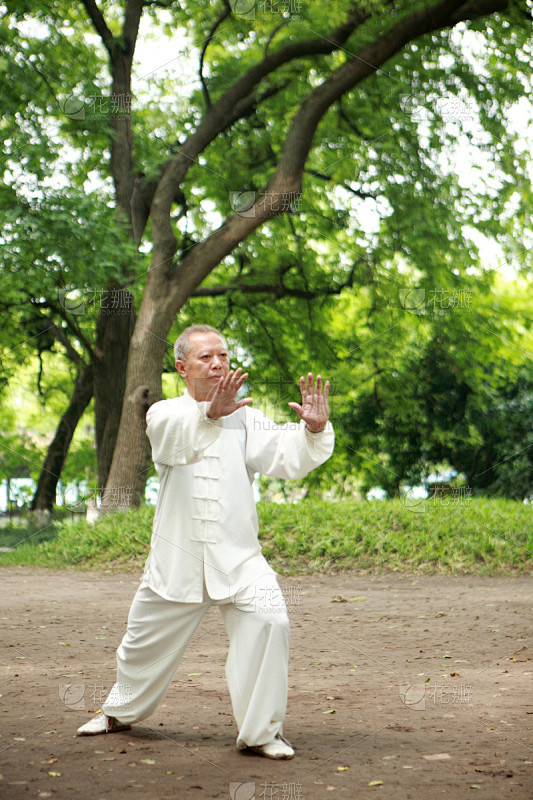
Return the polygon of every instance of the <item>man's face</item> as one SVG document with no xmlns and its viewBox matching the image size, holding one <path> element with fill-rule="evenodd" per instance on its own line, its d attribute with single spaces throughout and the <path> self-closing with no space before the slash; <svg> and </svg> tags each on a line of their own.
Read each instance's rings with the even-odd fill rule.
<svg viewBox="0 0 533 800">
<path fill-rule="evenodd" d="M 176 368 L 179 374 L 185 379 L 187 388 L 192 397 L 199 402 L 210 399 L 219 381 L 229 373 L 229 357 L 223 341 L 215 332 L 198 332 L 190 335 L 189 342 L 191 349 L 186 359 L 177 359 Z"/>
</svg>

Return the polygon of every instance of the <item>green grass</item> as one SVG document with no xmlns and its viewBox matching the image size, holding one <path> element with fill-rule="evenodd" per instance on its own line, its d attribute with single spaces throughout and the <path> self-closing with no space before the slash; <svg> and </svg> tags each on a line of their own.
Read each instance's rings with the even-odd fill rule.
<svg viewBox="0 0 533 800">
<path fill-rule="evenodd" d="M 260 503 L 258 509 L 264 554 L 277 571 L 289 573 L 355 568 L 364 571 L 384 570 L 492 574 L 527 571 L 532 569 L 533 539 L 532 511 L 528 505 L 508 500 L 462 498 L 462 505 L 447 497 L 443 500 L 427 501 L 409 509 L 399 500 L 376 502 L 341 501 L 337 503 L 306 501 L 296 505 Z M 139 570 L 148 552 L 154 508 L 144 507 L 138 510 L 107 516 L 92 526 L 83 521 L 53 525 L 57 530 L 56 538 L 36 544 L 36 533 L 10 553 L 0 554 L 0 564 L 27 564 L 43 566 Z"/>
</svg>

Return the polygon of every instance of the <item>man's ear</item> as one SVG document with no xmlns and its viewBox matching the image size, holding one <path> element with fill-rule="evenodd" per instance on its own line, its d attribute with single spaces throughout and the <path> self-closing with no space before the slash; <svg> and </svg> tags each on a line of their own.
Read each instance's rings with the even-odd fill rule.
<svg viewBox="0 0 533 800">
<path fill-rule="evenodd" d="M 176 370 L 177 370 L 180 376 L 186 378 L 187 376 L 187 372 L 185 364 L 185 361 L 182 359 L 178 359 L 175 363 Z"/>
</svg>

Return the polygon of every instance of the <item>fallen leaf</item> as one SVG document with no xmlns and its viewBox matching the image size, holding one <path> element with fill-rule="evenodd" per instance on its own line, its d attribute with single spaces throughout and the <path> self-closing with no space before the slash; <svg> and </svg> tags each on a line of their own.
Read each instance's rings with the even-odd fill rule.
<svg viewBox="0 0 533 800">
<path fill-rule="evenodd" d="M 351 603 L 360 602 L 367 600 L 367 597 L 365 596 L 358 596 L 360 597 L 355 597 L 350 600 Z"/>
<path fill-rule="evenodd" d="M 344 771 L 348 770 L 348 766 L 338 766 L 337 769 L 337 771 Z"/>
<path fill-rule="evenodd" d="M 331 602 L 336 603 L 345 603 L 349 601 L 344 597 L 341 595 L 336 595 L 338 596 L 333 597 L 331 601 Z"/>
<path fill-rule="evenodd" d="M 154 764 L 156 763 L 155 760 L 150 759 L 146 758 L 142 758 L 144 759 L 140 759 L 141 764 L 142 763 L 149 764 Z"/>
<path fill-rule="evenodd" d="M 165 774 L 169 775 L 174 774 L 176 773 L 173 771 L 167 771 Z"/>
<path fill-rule="evenodd" d="M 56 777 L 60 777 L 61 775 L 61 773 L 59 772 L 49 771 L 48 774 L 49 776 Z"/>
<path fill-rule="evenodd" d="M 471 784 L 469 788 L 476 789 L 480 789 L 481 787 L 480 785 L 476 784 Z"/>
<path fill-rule="evenodd" d="M 189 673 L 188 676 L 200 676 L 204 673 Z"/>
<path fill-rule="evenodd" d="M 371 787 L 383 785 L 383 781 L 379 780 L 375 780 L 368 783 L 368 786 Z"/>
<path fill-rule="evenodd" d="M 331 709 L 329 710 L 321 712 L 324 714 L 335 714 L 336 712 L 336 710 L 334 709 Z"/>
<path fill-rule="evenodd" d="M 62 646 L 70 646 L 70 644 L 65 642 L 60 642 L 58 643 Z"/>
</svg>

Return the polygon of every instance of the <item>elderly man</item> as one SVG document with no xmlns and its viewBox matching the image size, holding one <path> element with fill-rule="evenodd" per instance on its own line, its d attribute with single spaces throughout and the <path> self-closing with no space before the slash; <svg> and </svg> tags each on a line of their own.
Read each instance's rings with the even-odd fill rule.
<svg viewBox="0 0 533 800">
<path fill-rule="evenodd" d="M 311 373 L 300 379 L 301 403 L 290 402 L 301 422 L 278 426 L 257 410 L 250 408 L 251 398 L 236 399 L 248 375 L 239 369 L 230 371 L 227 345 L 221 333 L 208 325 L 193 325 L 182 333 L 175 345 L 176 368 L 187 384 L 184 396 L 155 403 L 147 412 L 147 432 L 160 482 L 151 546 L 141 584 L 131 606 L 126 633 L 117 651 L 117 680 L 99 715 L 78 729 L 79 736 L 127 730 L 133 722 L 147 718 L 161 702 L 198 624 L 211 605 L 219 606 L 230 642 L 225 671 L 238 730 L 237 748 L 248 748 L 268 758 L 293 758 L 294 750 L 281 731 L 286 711 L 288 681 L 289 623 L 283 597 L 274 572 L 261 553 L 252 485 L 255 472 L 280 478 L 299 479 L 328 459 L 334 448 L 334 434 L 328 419 L 328 381 L 323 388 L 320 375 L 315 382 Z"/>
</svg>

